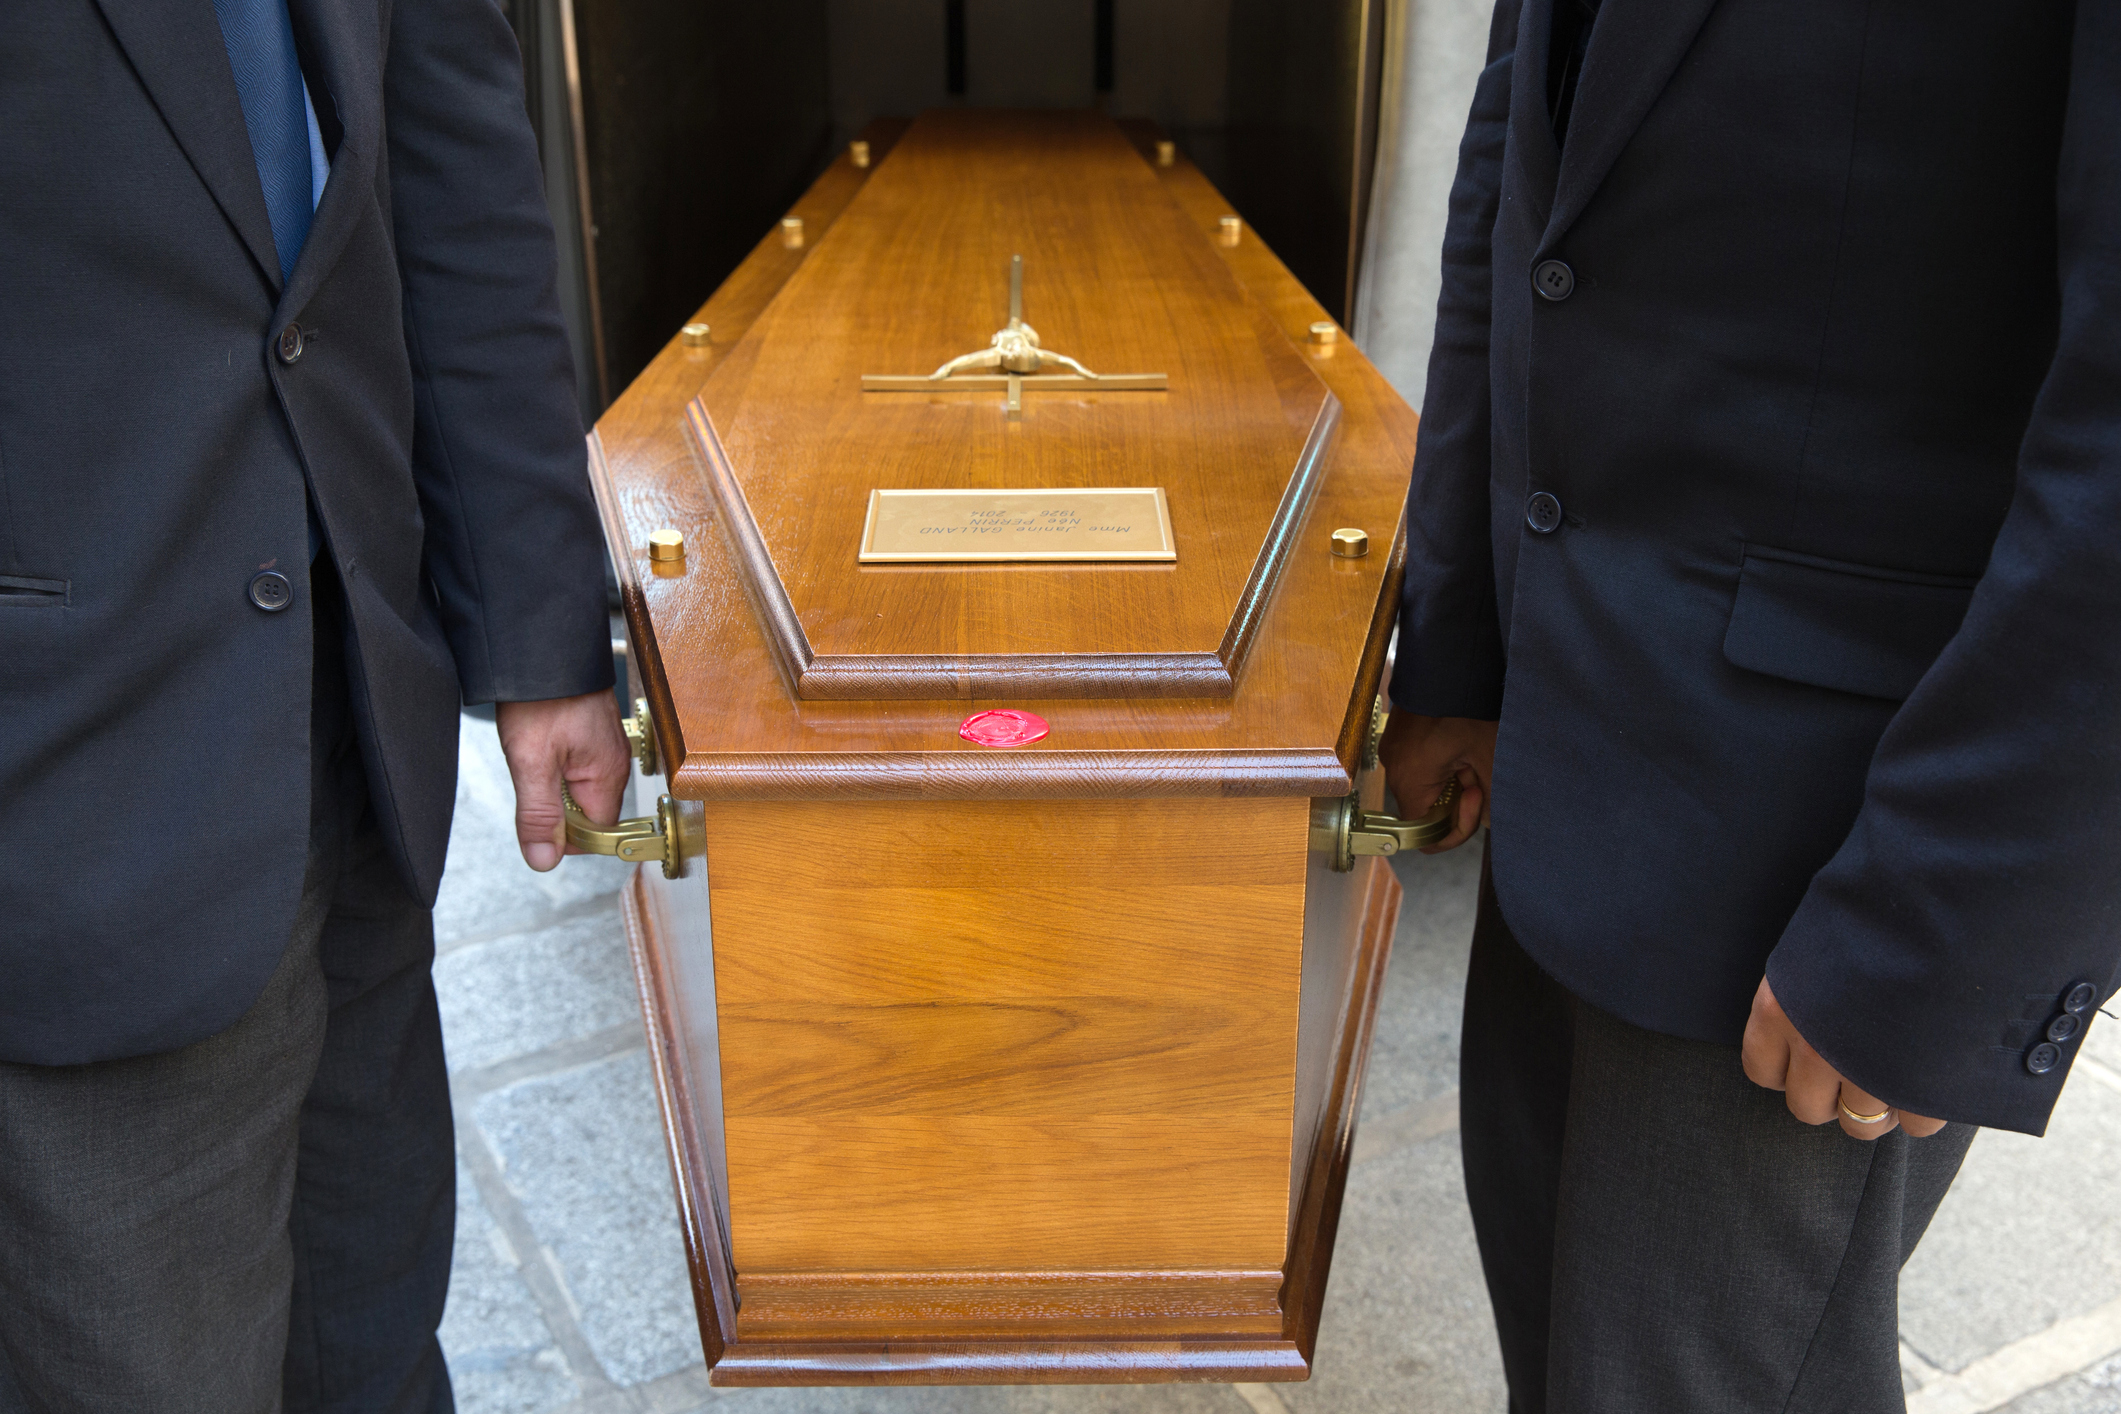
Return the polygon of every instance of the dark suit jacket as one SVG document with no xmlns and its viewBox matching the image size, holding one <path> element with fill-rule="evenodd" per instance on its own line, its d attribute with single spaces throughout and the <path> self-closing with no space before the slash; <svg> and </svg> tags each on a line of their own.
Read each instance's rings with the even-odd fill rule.
<svg viewBox="0 0 2121 1414">
<path fill-rule="evenodd" d="M 556 262 L 512 33 L 489 0 L 293 0 L 292 12 L 333 167 L 304 250 L 285 288 L 233 78 L 210 0 L 54 0 L 12 9 L 0 33 L 0 878 L 0 1060 L 61 1064 L 158 1051 L 208 1036 L 242 1014 L 285 948 L 304 870 L 308 830 L 311 627 L 306 485 L 347 595 L 354 711 L 377 816 L 413 889 L 432 900 L 449 832 L 459 703 L 577 695 L 611 683 L 599 548 L 555 287 Z M 247 599 L 249 578 L 269 565 L 295 581 L 293 607 L 264 613 Z M 292 364 L 273 355 L 282 331 L 299 324 L 304 348 Z"/>
<path fill-rule="evenodd" d="M 1499 905 L 1532 956 L 1586 1001 L 1648 1029 L 1735 1045 L 1763 970 L 1806 1039 L 1864 1088 L 1918 1113 L 2039 1133 L 2082 1038 L 2039 1052 L 2072 987 L 2112 993 L 2121 945 L 2121 7 L 2032 0 L 1606 0 L 1592 35 L 1564 151 L 1557 151 L 1544 99 L 1552 0 L 1503 0 L 1460 157 L 1409 524 L 1410 549 L 1394 700 L 1403 711 L 1500 719 L 1491 847 Z M 1572 268 L 1574 291 L 1556 302 L 1534 292 L 1533 268 L 1551 259 Z M 1528 525 L 1528 499 L 1544 491 L 1563 509 L 1548 534 Z"/>
</svg>

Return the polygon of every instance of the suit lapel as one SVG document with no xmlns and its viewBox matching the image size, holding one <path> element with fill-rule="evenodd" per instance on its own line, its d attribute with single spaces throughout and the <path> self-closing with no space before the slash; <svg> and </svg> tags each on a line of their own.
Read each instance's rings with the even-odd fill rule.
<svg viewBox="0 0 2121 1414">
<path fill-rule="evenodd" d="M 1552 247 L 1580 215 L 1692 45 L 1715 0 L 1604 0 L 1595 24 L 1572 109 L 1553 208 L 1546 224 L 1542 247 Z"/>
<path fill-rule="evenodd" d="M 320 108 L 329 101 L 342 131 L 311 229 L 291 277 L 283 304 L 297 310 L 309 300 L 336 263 L 373 192 L 377 159 L 383 129 L 381 105 L 381 22 L 370 0 L 289 0 L 300 47 L 314 56 L 329 94 L 314 97 Z"/>
<path fill-rule="evenodd" d="M 269 285 L 277 292 L 281 284 L 279 261 L 246 124 L 214 10 L 208 0 L 173 5 L 165 0 L 96 0 L 110 28 L 181 149 L 239 235 Z"/>
<path fill-rule="evenodd" d="M 1554 137 L 1546 97 L 1548 61 L 1554 0 L 1525 0 L 1520 12 L 1511 65 L 1511 103 L 1508 144 L 1543 228 L 1554 200 L 1560 156 Z"/>
</svg>

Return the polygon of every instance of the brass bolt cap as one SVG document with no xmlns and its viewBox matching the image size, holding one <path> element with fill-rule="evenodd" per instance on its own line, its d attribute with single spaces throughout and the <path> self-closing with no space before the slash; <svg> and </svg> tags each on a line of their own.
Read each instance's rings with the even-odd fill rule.
<svg viewBox="0 0 2121 1414">
<path fill-rule="evenodd" d="M 685 548 L 683 533 L 673 528 L 663 528 L 651 532 L 647 538 L 649 558 L 655 561 L 676 561 L 684 558 Z"/>
<path fill-rule="evenodd" d="M 680 331 L 681 339 L 684 345 L 694 347 L 707 346 L 710 341 L 710 324 L 703 322 L 695 322 L 683 325 Z"/>
<path fill-rule="evenodd" d="M 1339 331 L 1333 321 L 1319 321 L 1309 324 L 1309 335 L 1312 342 L 1323 344 L 1332 344 L 1338 341 Z"/>
<path fill-rule="evenodd" d="M 1156 155 L 1157 165 L 1164 167 L 1172 167 L 1175 162 L 1175 143 L 1168 140 L 1161 140 L 1156 143 Z"/>
<path fill-rule="evenodd" d="M 1368 536 L 1364 530 L 1357 528 L 1339 528 L 1331 533 L 1331 546 L 1333 555 L 1342 558 L 1360 558 L 1367 554 L 1369 547 Z"/>
<path fill-rule="evenodd" d="M 871 164 L 871 146 L 866 140 L 855 140 L 849 144 L 849 158 L 855 167 L 866 169 Z"/>
</svg>

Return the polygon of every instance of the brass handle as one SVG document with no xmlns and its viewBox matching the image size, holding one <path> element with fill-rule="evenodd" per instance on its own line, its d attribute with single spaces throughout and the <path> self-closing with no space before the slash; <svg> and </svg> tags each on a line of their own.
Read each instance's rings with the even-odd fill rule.
<svg viewBox="0 0 2121 1414">
<path fill-rule="evenodd" d="M 615 856 L 634 863 L 661 862 L 665 878 L 680 878 L 682 861 L 675 800 L 668 793 L 659 798 L 656 816 L 622 820 L 610 827 L 599 826 L 584 813 L 563 782 L 562 794 L 567 842 L 587 853 Z"/>
<path fill-rule="evenodd" d="M 1333 871 L 1350 872 L 1356 858 L 1387 856 L 1432 845 L 1446 838 L 1455 826 L 1459 788 L 1455 781 L 1448 783 L 1430 810 L 1418 819 L 1409 820 L 1362 811 L 1358 792 L 1314 808 L 1310 847 L 1328 852 Z"/>
<path fill-rule="evenodd" d="M 659 774 L 659 754 L 648 703 L 645 698 L 635 698 L 635 715 L 622 719 L 622 726 L 633 758 L 643 775 Z"/>
</svg>

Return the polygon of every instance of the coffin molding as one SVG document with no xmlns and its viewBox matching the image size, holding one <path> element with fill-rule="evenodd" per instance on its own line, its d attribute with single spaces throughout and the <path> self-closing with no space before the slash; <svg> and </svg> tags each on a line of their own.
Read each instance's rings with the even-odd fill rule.
<svg viewBox="0 0 2121 1414">
<path fill-rule="evenodd" d="M 968 653 L 950 656 L 914 654 L 822 654 L 816 653 L 703 400 L 696 399 L 687 407 L 686 428 L 751 603 L 759 615 L 776 665 L 794 697 L 811 701 L 984 698 L 1087 699 L 1226 697 L 1232 695 L 1312 502 L 1340 419 L 1340 402 L 1328 392 L 1322 403 L 1220 642 L 1212 653 L 1138 652 L 1044 654 Z"/>
</svg>

